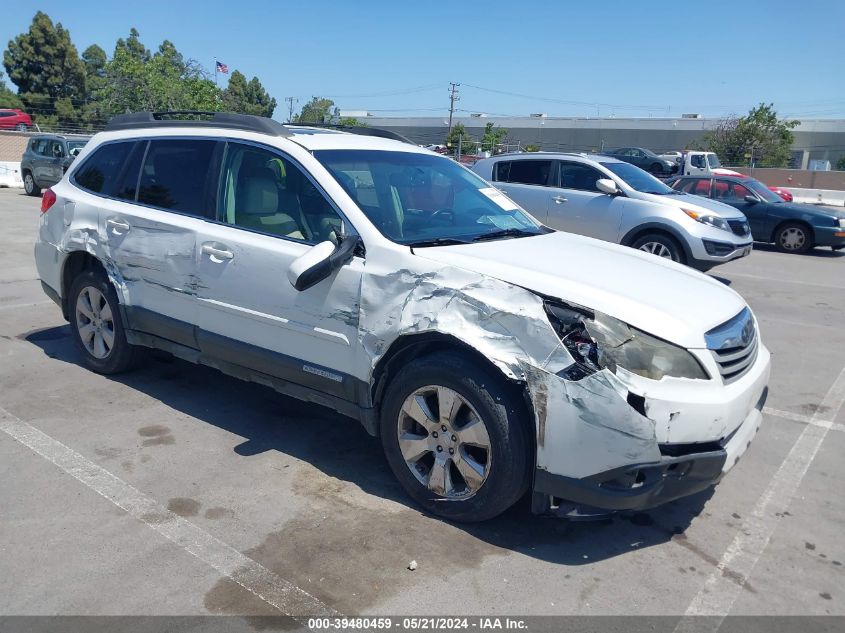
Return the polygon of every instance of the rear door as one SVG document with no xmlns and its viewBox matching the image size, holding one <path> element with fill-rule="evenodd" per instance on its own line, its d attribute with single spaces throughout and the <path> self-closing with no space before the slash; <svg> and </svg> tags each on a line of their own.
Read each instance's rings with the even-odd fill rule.
<svg viewBox="0 0 845 633">
<path fill-rule="evenodd" d="M 66 156 L 64 143 L 60 140 L 51 140 L 47 151 L 48 155 L 45 163 L 44 172 L 44 185 L 51 186 L 60 181 L 64 173 L 64 163 Z"/>
<path fill-rule="evenodd" d="M 600 191 L 596 185 L 597 180 L 605 178 L 604 174 L 588 164 L 572 161 L 561 160 L 556 162 L 554 187 L 549 189 L 549 204 L 548 225 L 557 229 L 614 242 L 618 241 L 623 208 L 626 200 L 625 196 L 611 196 Z"/>
<path fill-rule="evenodd" d="M 769 215 L 767 211 L 767 204 L 759 200 L 759 197 L 742 184 L 734 181 L 716 179 L 714 186 L 714 191 L 718 190 L 721 195 L 718 200 L 734 207 L 743 212 L 747 219 L 753 236 L 759 239 L 767 239 L 771 232 L 769 225 Z M 759 202 L 753 203 L 745 199 L 748 195 Z"/>
<path fill-rule="evenodd" d="M 197 348 L 195 333 L 197 282 L 196 269 L 196 235 L 213 212 L 221 157 L 225 143 L 210 139 L 192 138 L 165 138 L 134 143 L 122 162 L 124 166 L 113 185 L 111 196 L 103 200 L 100 215 L 101 235 L 105 235 L 108 250 L 123 282 L 127 315 L 131 329 L 153 334 L 192 348 Z M 85 161 L 79 177 L 85 177 L 89 161 Z"/>
<path fill-rule="evenodd" d="M 552 194 L 550 188 L 553 184 L 553 169 L 554 161 L 550 159 L 532 158 L 519 158 L 513 160 L 497 162 L 493 167 L 493 179 L 495 186 L 541 222 L 546 222 L 550 208 Z"/>
<path fill-rule="evenodd" d="M 44 187 L 49 186 L 48 173 L 48 169 L 49 163 L 48 158 L 51 141 L 47 139 L 42 139 L 35 140 L 33 148 L 33 154 L 31 162 L 32 174 L 36 184 L 40 187 Z"/>
<path fill-rule="evenodd" d="M 364 261 L 362 252 L 326 279 L 306 290 L 297 291 L 286 277 L 291 263 L 322 241 L 336 242 L 341 235 L 355 232 L 312 179 L 296 162 L 274 148 L 232 141 L 228 142 L 222 172 L 216 221 L 204 223 L 198 235 L 198 255 L 197 287 L 200 347 L 207 355 L 350 400 L 356 384 L 352 376 L 358 336 L 358 310 Z"/>
</svg>

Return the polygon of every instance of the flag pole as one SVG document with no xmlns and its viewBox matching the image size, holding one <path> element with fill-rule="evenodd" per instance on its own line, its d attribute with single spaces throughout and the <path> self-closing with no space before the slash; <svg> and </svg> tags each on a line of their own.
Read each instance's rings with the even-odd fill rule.
<svg viewBox="0 0 845 633">
<path fill-rule="evenodd" d="M 218 89 L 219 87 L 218 80 L 217 59 L 215 56 L 214 60 L 215 78 L 215 85 Z"/>
</svg>

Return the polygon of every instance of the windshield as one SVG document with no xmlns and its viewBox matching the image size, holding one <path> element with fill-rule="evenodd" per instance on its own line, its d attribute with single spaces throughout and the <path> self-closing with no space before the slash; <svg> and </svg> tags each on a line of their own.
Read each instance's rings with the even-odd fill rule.
<svg viewBox="0 0 845 633">
<path fill-rule="evenodd" d="M 708 154 L 707 157 L 708 164 L 710 168 L 717 168 L 721 167 L 718 157 L 714 154 Z"/>
<path fill-rule="evenodd" d="M 68 141 L 67 144 L 68 148 L 68 152 L 70 156 L 74 156 L 78 155 L 82 148 L 86 145 L 87 141 Z"/>
<path fill-rule="evenodd" d="M 383 235 L 395 242 L 408 245 L 434 245 L 438 242 L 469 242 L 479 239 L 509 238 L 548 232 L 509 199 L 475 175 L 448 158 L 430 154 L 396 151 L 354 150 L 321 150 L 313 153 L 356 203 Z"/>
<path fill-rule="evenodd" d="M 747 178 L 740 182 L 761 197 L 764 201 L 772 203 L 781 203 L 785 201 L 782 198 L 770 190 L 761 182 L 755 179 Z"/>
<path fill-rule="evenodd" d="M 635 190 L 644 193 L 663 195 L 677 193 L 658 179 L 641 169 L 628 163 L 618 163 L 604 162 L 600 164 L 608 169 L 623 180 L 626 184 Z"/>
</svg>

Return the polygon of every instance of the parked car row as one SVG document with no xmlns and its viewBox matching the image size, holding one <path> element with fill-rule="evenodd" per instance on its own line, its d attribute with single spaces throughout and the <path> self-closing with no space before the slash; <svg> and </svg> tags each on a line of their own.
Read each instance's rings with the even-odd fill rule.
<svg viewBox="0 0 845 633">
<path fill-rule="evenodd" d="M 663 182 L 620 158 L 600 154 L 533 153 L 501 155 L 476 162 L 471 168 L 549 227 L 637 248 L 703 270 L 750 254 L 753 241 L 773 243 L 783 252 L 804 253 L 816 246 L 829 246 L 835 250 L 845 247 L 845 214 L 841 211 L 810 205 L 789 203 L 757 180 L 723 168 L 704 176 L 675 176 Z"/>
<path fill-rule="evenodd" d="M 575 517 L 651 507 L 704 490 L 719 481 L 743 455 L 758 430 L 768 392 L 770 359 L 749 306 L 733 289 L 679 264 L 628 248 L 549 229 L 484 180 L 448 158 L 397 140 L 278 123 L 264 118 L 219 113 L 202 121 L 177 121 L 162 114 L 141 113 L 117 117 L 88 143 L 58 183 L 44 192 L 34 256 L 43 288 L 67 318 L 81 361 L 93 371 L 111 374 L 131 369 L 147 346 L 338 410 L 358 420 L 381 441 L 389 465 L 406 492 L 424 509 L 452 520 L 477 521 L 498 515 L 531 490 L 532 511 Z M 546 220 L 571 207 L 581 222 L 623 226 L 629 214 L 651 218 L 639 240 L 675 223 L 700 243 L 675 248 L 706 263 L 745 254 L 751 244 L 740 213 L 720 203 L 675 191 L 638 168 L 606 156 L 514 155 L 485 160 L 476 168 L 516 197 L 524 185 L 528 209 Z M 707 252 L 706 241 L 725 244 L 727 253 Z"/>
</svg>

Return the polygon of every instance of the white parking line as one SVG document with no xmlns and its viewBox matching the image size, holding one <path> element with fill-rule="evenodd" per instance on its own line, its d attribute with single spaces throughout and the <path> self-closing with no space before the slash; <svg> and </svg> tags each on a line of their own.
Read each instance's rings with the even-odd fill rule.
<svg viewBox="0 0 845 633">
<path fill-rule="evenodd" d="M 311 616 L 335 616 L 340 615 L 321 601 L 253 560 L 194 524 L 177 515 L 135 488 L 60 442 L 54 439 L 0 407 L 0 429 L 7 434 L 131 515 L 181 548 L 199 559 L 286 615 L 301 619 Z"/>
<path fill-rule="evenodd" d="M 845 424 L 843 424 L 827 421 L 818 421 L 812 416 L 786 411 L 775 409 L 768 407 L 764 407 L 763 412 L 765 414 L 779 417 L 807 424 L 826 427 L 830 430 L 839 431 L 845 431 Z"/>
<path fill-rule="evenodd" d="M 721 558 L 716 568 L 693 599 L 685 612 L 685 616 L 722 616 L 708 619 L 682 618 L 675 631 L 690 631 L 717 630 L 721 625 L 722 620 L 730 611 L 741 589 L 740 585 L 725 576 L 725 571 L 729 569 L 733 578 L 738 575 L 743 581 L 747 580 L 767 546 L 779 520 L 778 516 L 788 509 L 796 492 L 845 400 L 845 368 L 843 368 L 818 408 L 784 460 L 738 533 Z"/>
<path fill-rule="evenodd" d="M 0 305 L 0 311 L 13 309 L 17 309 L 27 307 L 32 307 L 49 304 L 55 304 L 50 300 L 41 301 L 22 304 Z"/>
</svg>

